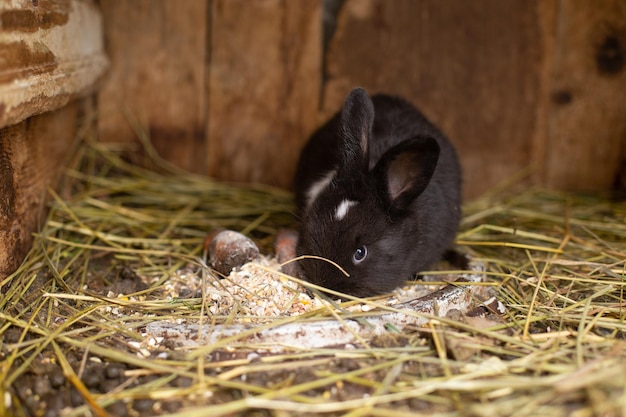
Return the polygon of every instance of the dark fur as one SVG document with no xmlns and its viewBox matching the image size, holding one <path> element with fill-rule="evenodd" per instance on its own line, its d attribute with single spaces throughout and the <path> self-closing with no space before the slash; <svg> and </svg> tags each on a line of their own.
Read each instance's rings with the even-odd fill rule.
<svg viewBox="0 0 626 417">
<path fill-rule="evenodd" d="M 451 245 L 457 231 L 460 213 L 460 169 L 454 149 L 442 133 L 409 103 L 396 97 L 378 94 L 370 99 L 363 89 L 355 89 L 349 94 L 342 110 L 314 134 L 302 151 L 295 178 L 296 200 L 302 220 L 297 248 L 297 255 L 316 255 L 334 261 L 349 273 L 349 278 L 327 261 L 306 259 L 299 262 L 307 280 L 324 287 L 359 296 L 369 296 L 390 291 L 439 260 Z M 337 172 L 331 183 L 320 192 L 310 207 L 306 207 L 306 194 L 313 184 L 333 169 Z M 334 220 L 335 208 L 344 199 L 358 202 L 341 221 Z M 355 265 L 353 258 L 354 250 L 363 245 L 367 246 L 368 254 L 363 262 Z M 394 178 L 395 192 L 389 186 L 389 176 Z"/>
</svg>

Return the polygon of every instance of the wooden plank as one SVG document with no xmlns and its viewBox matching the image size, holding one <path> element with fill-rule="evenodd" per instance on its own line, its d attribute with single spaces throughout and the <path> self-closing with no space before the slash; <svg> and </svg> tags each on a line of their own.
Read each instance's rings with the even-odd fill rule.
<svg viewBox="0 0 626 417">
<path fill-rule="evenodd" d="M 541 32 L 540 41 L 540 47 L 541 55 L 539 59 L 541 63 L 538 75 L 540 79 L 538 97 L 535 113 L 534 131 L 530 138 L 531 156 L 530 165 L 533 169 L 531 179 L 532 183 L 545 185 L 547 168 L 546 163 L 547 157 L 548 137 L 547 133 L 550 120 L 550 109 L 553 101 L 547 92 L 552 88 L 554 60 L 556 46 L 555 33 L 559 16 L 559 2 L 555 0 L 545 0 L 537 3 L 537 21 Z"/>
<path fill-rule="evenodd" d="M 559 3 L 559 13 L 554 32 L 555 40 L 551 85 L 544 92 L 549 103 L 547 110 L 549 116 L 545 132 L 546 142 L 545 183 L 552 188 L 570 190 L 606 190 L 613 186 L 626 187 L 620 178 L 626 174 L 626 8 L 623 0 L 607 0 L 600 2 L 590 2 L 583 0 L 572 0 Z"/>
<path fill-rule="evenodd" d="M 516 0 L 512 1 L 488 0 L 475 1 L 455 0 L 420 2 L 409 0 L 346 0 L 338 18 L 338 26 L 327 55 L 326 73 L 328 81 L 324 87 L 324 111 L 328 115 L 337 109 L 349 89 L 359 84 L 371 92 L 386 92 L 401 95 L 413 102 L 446 133 L 457 147 L 464 171 L 464 189 L 466 197 L 476 196 L 529 165 L 533 154 L 532 138 L 535 132 L 536 109 L 540 99 L 542 60 L 542 32 L 536 13 L 538 1 Z"/>
<path fill-rule="evenodd" d="M 111 70 L 106 82 L 98 96 L 99 114 L 98 129 L 101 140 L 109 141 L 130 142 L 136 140 L 136 135 L 128 121 L 128 115 L 137 120 L 146 128 L 157 151 L 167 160 L 183 168 L 200 173 L 207 173 L 205 143 L 206 88 L 205 77 L 207 54 L 207 40 L 208 5 L 206 0 L 197 1 L 136 0 L 130 1 L 102 0 L 100 3 L 103 11 L 106 40 L 111 62 Z"/>
<path fill-rule="evenodd" d="M 282 186 L 290 186 L 301 145 L 319 122 L 317 117 L 321 77 L 321 22 L 322 0 L 260 0 L 252 2 L 244 0 L 213 0 L 211 12 L 211 51 L 209 77 L 208 147 L 209 172 L 212 176 L 231 181 L 259 182 Z"/>
<path fill-rule="evenodd" d="M 32 246 L 32 233 L 38 230 L 46 216 L 45 203 L 48 198 L 48 187 L 55 187 L 69 158 L 73 154 L 79 123 L 84 119 L 82 110 L 88 101 L 72 103 L 58 110 L 32 117 L 20 123 L 0 129 L 0 260 L 0 279 L 5 278 L 17 268 Z"/>
<path fill-rule="evenodd" d="M 0 3 L 0 128 L 22 121 L 28 117 L 62 107 L 71 100 L 93 92 L 97 81 L 104 73 L 109 64 L 104 51 L 101 14 L 93 1 L 73 0 L 44 0 L 28 2 L 16 0 L 7 0 Z"/>
</svg>

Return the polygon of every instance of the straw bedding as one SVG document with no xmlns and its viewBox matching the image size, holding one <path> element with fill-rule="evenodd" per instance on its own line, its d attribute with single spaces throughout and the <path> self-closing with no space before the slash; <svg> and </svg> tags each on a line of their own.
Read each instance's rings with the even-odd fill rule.
<svg viewBox="0 0 626 417">
<path fill-rule="evenodd" d="M 388 333 L 349 345 L 310 349 L 285 348 L 276 354 L 265 346 L 238 346 L 236 337 L 211 345 L 184 345 L 145 333 L 152 322 L 197 323 L 208 328 L 221 324 L 246 323 L 269 329 L 286 323 L 307 323 L 322 318 L 346 322 L 357 309 L 362 314 L 376 311 L 380 304 L 415 290 L 417 295 L 438 288 L 438 282 L 417 281 L 391 296 L 367 300 L 325 298 L 315 291 L 303 291 L 303 284 L 275 272 L 278 267 L 271 248 L 278 228 L 295 227 L 290 194 L 270 188 L 221 184 L 162 166 L 150 171 L 126 162 L 113 147 L 88 141 L 67 173 L 60 195 L 53 193 L 50 215 L 26 261 L 16 273 L 2 282 L 0 313 L 2 399 L 0 415 L 128 416 L 165 414 L 181 416 L 325 414 L 355 416 L 483 416 L 609 416 L 626 414 L 626 304 L 624 295 L 626 268 L 626 204 L 601 197 L 554 193 L 531 189 L 521 192 L 498 191 L 466 205 L 457 245 L 486 266 L 485 285 L 503 308 L 489 308 L 478 302 L 472 311 L 453 311 L 419 326 L 388 329 Z M 205 266 L 204 239 L 207 233 L 219 228 L 233 229 L 253 238 L 267 256 L 224 279 Z M 449 264 L 429 275 L 436 278 L 451 273 Z M 367 325 L 367 313 L 360 323 Z"/>
</svg>

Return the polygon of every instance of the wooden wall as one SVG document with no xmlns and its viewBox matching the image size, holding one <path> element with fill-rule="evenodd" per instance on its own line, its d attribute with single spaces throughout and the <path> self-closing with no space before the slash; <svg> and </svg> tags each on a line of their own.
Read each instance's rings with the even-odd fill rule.
<svg viewBox="0 0 626 417">
<path fill-rule="evenodd" d="M 0 294 L 6 288 L 4 278 L 15 270 L 30 249 L 33 241 L 32 234 L 38 230 L 46 217 L 46 203 L 49 198 L 48 188 L 55 188 L 77 143 L 78 132 L 88 128 L 92 124 L 88 115 L 93 113 L 93 94 L 97 87 L 97 81 L 108 68 L 108 61 L 104 51 L 102 17 L 96 2 L 88 0 L 40 0 L 36 1 L 6 0 L 0 2 Z"/>
<path fill-rule="evenodd" d="M 55 188 L 63 173 L 62 167 L 66 167 L 76 148 L 78 131 L 84 126 L 85 114 L 90 107 L 90 99 L 75 101 L 60 109 L 31 117 L 26 120 L 0 130 L 0 212 L 0 280 L 12 273 L 20 264 L 32 245 L 33 239 L 32 234 L 40 229 L 46 217 L 47 211 L 45 204 L 49 197 L 48 187 Z M 0 294 L 5 289 L 0 283 Z"/>
<path fill-rule="evenodd" d="M 30 246 L 31 236 L 45 213 L 46 188 L 55 184 L 94 100 L 86 96 L 97 90 L 97 130 L 102 140 L 134 142 L 137 134 L 129 120 L 144 127 L 161 156 L 183 168 L 229 181 L 251 181 L 289 187 L 300 149 L 311 132 L 338 109 L 349 89 L 361 85 L 370 91 L 400 94 L 418 105 L 457 144 L 465 175 L 465 195 L 473 198 L 520 171 L 532 168 L 532 182 L 560 190 L 626 190 L 626 2 L 622 0 L 325 0 L 32 0 L 0 1 L 0 278 L 13 271 Z M 104 85 L 96 83 L 108 65 L 104 45 L 112 64 Z"/>
<path fill-rule="evenodd" d="M 339 108 L 349 88 L 359 85 L 370 91 L 401 94 L 415 103 L 446 132 L 459 149 L 465 173 L 465 195 L 474 197 L 521 170 L 532 167 L 534 182 L 554 188 L 571 190 L 610 189 L 626 168 L 626 5 L 623 0 L 591 2 L 584 0 L 421 0 L 212 0 L 181 2 L 166 0 L 101 0 L 105 23 L 105 33 L 112 66 L 109 80 L 99 95 L 100 133 L 103 140 L 134 140 L 124 112 L 144 122 L 158 151 L 167 159 L 184 168 L 225 180 L 261 182 L 288 187 L 300 148 L 312 130 Z"/>
</svg>

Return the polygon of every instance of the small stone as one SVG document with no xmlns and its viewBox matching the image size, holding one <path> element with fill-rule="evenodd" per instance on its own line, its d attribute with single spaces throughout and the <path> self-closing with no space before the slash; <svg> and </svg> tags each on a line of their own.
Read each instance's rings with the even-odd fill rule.
<svg viewBox="0 0 626 417">
<path fill-rule="evenodd" d="M 54 388 L 58 388 L 64 384 L 65 382 L 65 374 L 64 376 L 63 371 L 60 366 L 55 366 L 50 372 L 48 378 L 50 378 L 50 384 Z"/>
<path fill-rule="evenodd" d="M 111 379 L 102 379 L 98 387 L 98 391 L 102 393 L 109 393 L 111 392 L 120 385 L 117 380 Z"/>
<path fill-rule="evenodd" d="M 88 367 L 85 371 L 82 380 L 85 385 L 90 388 L 94 388 L 99 385 L 102 378 L 102 368 L 98 366 Z"/>
<path fill-rule="evenodd" d="M 150 411 L 151 410 L 154 403 L 154 401 L 150 399 L 138 399 L 134 401 L 132 405 L 134 410 L 140 412 Z"/>
<path fill-rule="evenodd" d="M 72 406 L 76 407 L 84 404 L 84 400 L 81 394 L 73 387 L 71 387 L 69 397 L 70 395 L 70 402 Z"/>
<path fill-rule="evenodd" d="M 21 330 L 16 327 L 9 327 L 2 335 L 2 342 L 7 344 L 18 343 L 20 340 L 21 334 Z"/>
<path fill-rule="evenodd" d="M 63 403 L 62 396 L 57 393 L 50 392 L 43 397 L 41 403 L 45 408 L 43 415 L 45 417 L 54 417 L 59 415 L 60 411 L 63 407 Z"/>
<path fill-rule="evenodd" d="M 35 378 L 34 380 L 33 389 L 33 393 L 41 397 L 47 394 L 51 391 L 51 383 L 49 379 L 47 378 Z"/>
<path fill-rule="evenodd" d="M 110 415 L 118 417 L 123 417 L 128 415 L 128 411 L 126 405 L 121 401 L 116 401 L 106 407 L 106 410 L 109 414 Z"/>
<path fill-rule="evenodd" d="M 221 274 L 225 276 L 229 275 L 231 271 L 259 258 L 260 254 L 258 247 L 252 240 L 240 233 L 228 230 L 225 230 L 215 235 L 209 244 L 209 263 L 211 267 Z"/>
<path fill-rule="evenodd" d="M 181 409 L 183 405 L 182 401 L 175 400 L 171 400 L 163 403 L 162 408 L 164 412 L 169 413 L 173 413 L 180 410 Z"/>
</svg>

